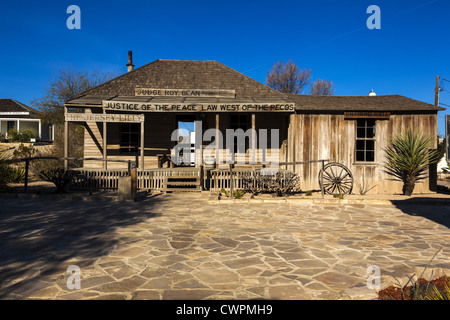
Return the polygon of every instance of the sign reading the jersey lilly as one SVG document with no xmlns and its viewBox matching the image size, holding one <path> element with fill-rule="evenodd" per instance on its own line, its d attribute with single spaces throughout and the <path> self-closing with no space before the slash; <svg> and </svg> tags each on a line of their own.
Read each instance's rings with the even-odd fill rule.
<svg viewBox="0 0 450 320">
<path fill-rule="evenodd" d="M 74 113 L 67 113 L 64 120 L 71 122 L 83 122 L 87 121 L 100 122 L 124 122 L 129 123 L 144 122 L 145 120 L 145 115 L 127 114 L 96 114 Z"/>
<path fill-rule="evenodd" d="M 178 104 L 164 104 L 142 103 L 118 101 L 103 101 L 103 107 L 108 110 L 143 112 L 159 112 L 157 111 L 166 112 L 272 112 L 293 112 L 295 108 L 295 103 L 282 103 L 278 102 L 274 103 L 267 102 L 262 104 L 260 103 L 233 103 L 227 104 L 223 103 L 215 104 L 209 104 L 195 103 L 186 104 L 182 103 Z"/>
</svg>

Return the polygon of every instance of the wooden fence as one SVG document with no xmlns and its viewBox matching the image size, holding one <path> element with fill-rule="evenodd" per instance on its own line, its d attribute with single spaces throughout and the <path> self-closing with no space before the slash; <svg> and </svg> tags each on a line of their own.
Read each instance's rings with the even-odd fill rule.
<svg viewBox="0 0 450 320">
<path fill-rule="evenodd" d="M 109 189 L 113 190 L 118 188 L 119 177 L 125 176 L 129 176 L 129 170 L 125 169 L 108 170 L 96 169 L 75 169 L 70 171 L 72 178 L 70 186 L 70 190 L 86 190 Z M 200 177 L 200 169 L 194 168 L 159 168 L 155 169 L 137 170 L 137 175 L 138 189 L 142 189 L 163 190 L 165 177 L 176 176 L 181 176 Z"/>
<path fill-rule="evenodd" d="M 238 169 L 234 168 L 232 171 L 232 182 L 230 179 L 230 169 L 219 169 L 211 170 L 211 177 L 209 183 L 209 187 L 211 191 L 220 191 L 223 187 L 223 189 L 227 190 L 231 189 L 231 183 L 234 190 L 243 189 L 247 186 L 244 184 L 249 182 L 244 181 L 249 178 L 255 178 L 258 171 L 251 169 Z M 282 176 L 278 177 L 283 181 L 288 179 L 284 176 L 288 176 L 292 175 L 292 172 L 288 170 L 278 169 L 277 172 Z M 257 183 L 257 179 L 251 179 L 253 184 Z M 250 186 L 255 188 L 255 185 Z"/>
</svg>

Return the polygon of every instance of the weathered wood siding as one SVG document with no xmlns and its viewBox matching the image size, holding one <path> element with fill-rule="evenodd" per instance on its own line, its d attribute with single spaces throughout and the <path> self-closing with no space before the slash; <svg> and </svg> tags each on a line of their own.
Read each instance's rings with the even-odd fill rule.
<svg viewBox="0 0 450 320">
<path fill-rule="evenodd" d="M 392 138 L 404 129 L 412 128 L 422 130 L 424 134 L 437 137 L 437 114 L 392 114 L 389 120 L 376 120 L 375 162 L 365 164 L 355 163 L 356 120 L 344 119 L 344 114 L 292 114 L 288 131 L 288 156 L 289 162 L 328 159 L 332 162 L 338 162 L 348 167 L 353 174 L 355 181 L 361 184 L 363 176 L 367 185 L 376 186 L 367 194 L 388 194 L 401 193 L 403 184 L 399 181 L 395 181 L 393 177 L 384 172 L 383 164 L 385 160 L 385 154 L 383 150 L 387 145 L 388 140 Z M 302 190 L 319 190 L 318 175 L 321 168 L 321 162 L 301 165 L 290 165 L 288 168 L 296 172 L 301 177 L 302 185 Z M 425 179 L 417 182 L 414 193 L 429 193 L 429 180 Z M 356 182 L 352 192 L 359 195 L 359 189 Z"/>
</svg>

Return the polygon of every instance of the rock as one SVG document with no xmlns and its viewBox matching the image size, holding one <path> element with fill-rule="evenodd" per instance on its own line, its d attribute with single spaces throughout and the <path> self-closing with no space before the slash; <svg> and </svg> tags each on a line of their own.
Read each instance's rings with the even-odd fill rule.
<svg viewBox="0 0 450 320">
<path fill-rule="evenodd" d="M 269 289 L 269 293 L 270 299 L 283 300 L 309 300 L 310 296 L 305 292 L 303 288 L 297 285 L 282 285 L 280 286 L 271 286 Z"/>
</svg>

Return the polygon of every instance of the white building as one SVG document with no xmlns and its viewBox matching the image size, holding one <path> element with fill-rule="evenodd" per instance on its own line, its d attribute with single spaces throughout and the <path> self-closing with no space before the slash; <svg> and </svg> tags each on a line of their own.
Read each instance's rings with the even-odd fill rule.
<svg viewBox="0 0 450 320">
<path fill-rule="evenodd" d="M 52 141 L 54 137 L 54 126 L 50 124 L 46 124 L 42 122 L 40 112 L 13 99 L 0 99 L 0 133 L 7 135 L 9 130 L 13 128 L 19 131 L 25 129 L 33 129 L 39 134 L 39 140 Z"/>
</svg>

